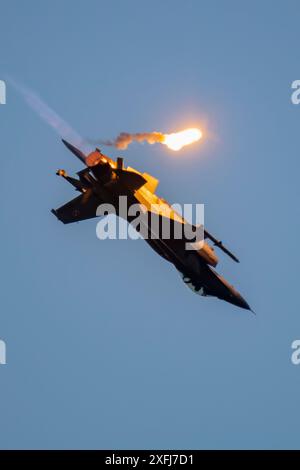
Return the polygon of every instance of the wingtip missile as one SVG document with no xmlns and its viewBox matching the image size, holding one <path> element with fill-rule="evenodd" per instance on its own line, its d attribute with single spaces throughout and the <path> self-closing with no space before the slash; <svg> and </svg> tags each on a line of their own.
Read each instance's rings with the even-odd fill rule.
<svg viewBox="0 0 300 470">
<path fill-rule="evenodd" d="M 205 238 L 209 238 L 213 243 L 215 247 L 216 246 L 229 256 L 232 259 L 236 262 L 238 263 L 240 262 L 238 258 L 230 251 L 223 245 L 222 241 L 221 241 L 217 239 L 208 232 L 205 229 L 204 234 Z"/>
<path fill-rule="evenodd" d="M 238 263 L 240 263 L 240 260 L 231 252 L 225 247 L 221 241 L 217 241 L 217 242 L 213 244 L 218 247 L 233 260 Z"/>
</svg>

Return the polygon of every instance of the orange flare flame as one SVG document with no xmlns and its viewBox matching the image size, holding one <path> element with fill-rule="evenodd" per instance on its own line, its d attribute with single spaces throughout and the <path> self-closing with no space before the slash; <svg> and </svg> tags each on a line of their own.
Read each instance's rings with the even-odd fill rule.
<svg viewBox="0 0 300 470">
<path fill-rule="evenodd" d="M 174 151 L 179 151 L 183 147 L 190 144 L 195 142 L 201 139 L 203 133 L 199 129 L 195 128 L 190 128 L 179 132 L 168 134 L 163 134 L 164 137 L 161 143 L 165 145 L 169 148 Z"/>
</svg>

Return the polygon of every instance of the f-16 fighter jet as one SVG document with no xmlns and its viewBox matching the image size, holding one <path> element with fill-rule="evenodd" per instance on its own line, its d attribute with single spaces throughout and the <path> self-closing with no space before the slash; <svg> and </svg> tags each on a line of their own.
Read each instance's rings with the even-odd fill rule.
<svg viewBox="0 0 300 470">
<path fill-rule="evenodd" d="M 186 235 L 186 230 L 177 230 L 188 227 L 193 234 L 198 230 L 189 223 L 164 200 L 156 195 L 158 180 L 149 174 L 141 173 L 130 167 L 124 168 L 123 159 L 119 158 L 115 161 L 105 155 L 98 149 L 86 156 L 81 150 L 63 140 L 64 144 L 86 167 L 77 173 L 78 178 L 69 177 L 63 169 L 56 172 L 76 188 L 81 194 L 77 197 L 56 210 L 52 209 L 52 213 L 61 221 L 66 224 L 96 217 L 104 214 L 98 212 L 102 204 L 114 206 L 115 214 L 123 218 L 136 229 L 153 249 L 166 260 L 175 266 L 187 286 L 196 293 L 203 296 L 214 296 L 244 309 L 251 310 L 248 304 L 235 288 L 214 270 L 218 262 L 214 248 L 205 241 L 209 240 L 236 262 L 240 262 L 223 244 L 202 227 L 203 238 L 200 242 Z M 136 215 L 130 215 L 130 211 L 125 212 L 120 209 L 120 200 L 125 197 L 128 206 L 137 205 L 142 208 L 143 217 L 138 219 L 140 224 L 136 224 Z M 168 237 L 161 228 L 166 226 L 165 222 L 169 222 Z"/>
</svg>

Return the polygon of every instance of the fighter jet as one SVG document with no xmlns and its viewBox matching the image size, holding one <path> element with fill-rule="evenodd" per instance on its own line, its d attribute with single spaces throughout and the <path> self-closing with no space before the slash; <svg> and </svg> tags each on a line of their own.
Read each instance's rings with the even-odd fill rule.
<svg viewBox="0 0 300 470">
<path fill-rule="evenodd" d="M 66 180 L 82 194 L 52 212 L 61 222 L 67 224 L 97 217 L 97 210 L 101 204 L 111 204 L 115 209 L 115 213 L 119 216 L 126 219 L 129 224 L 134 224 L 135 216 L 121 214 L 119 203 L 121 196 L 127 196 L 128 205 L 139 204 L 143 209 L 144 219 L 138 226 L 134 225 L 135 229 L 143 233 L 143 238 L 159 255 L 175 266 L 186 285 L 193 291 L 202 296 L 213 296 L 244 309 L 251 310 L 250 306 L 237 290 L 215 271 L 218 260 L 214 248 L 204 240 L 209 240 L 235 261 L 240 262 L 222 243 L 203 228 L 204 239 L 200 245 L 196 243 L 191 245 L 191 238 L 187 238 L 182 230 L 183 235 L 178 238 L 178 227 L 184 227 L 189 223 L 163 199 L 157 196 L 156 191 L 158 180 L 149 174 L 140 172 L 130 167 L 125 168 L 122 157 L 115 161 L 105 155 L 98 149 L 87 155 L 67 141 L 62 141 L 67 147 L 86 167 L 77 173 L 78 179 L 68 176 L 65 170 L 58 170 L 57 174 Z M 164 237 L 161 228 L 167 218 L 171 227 L 169 237 Z M 195 227 L 191 223 L 191 229 L 195 231 Z"/>
</svg>

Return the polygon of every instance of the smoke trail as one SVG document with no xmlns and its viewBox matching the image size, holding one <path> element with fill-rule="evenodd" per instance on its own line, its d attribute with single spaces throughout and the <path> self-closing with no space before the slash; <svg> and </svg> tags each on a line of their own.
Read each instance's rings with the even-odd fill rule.
<svg viewBox="0 0 300 470">
<path fill-rule="evenodd" d="M 74 145 L 78 146 L 82 146 L 85 142 L 83 138 L 63 119 L 48 105 L 33 91 L 11 78 L 8 78 L 8 80 L 18 93 L 22 96 L 24 100 L 39 116 L 43 120 L 50 126 L 62 137 L 66 139 L 71 141 Z"/>
<path fill-rule="evenodd" d="M 114 140 L 90 140 L 89 139 L 90 143 L 116 147 L 117 148 L 123 150 L 127 149 L 128 145 L 135 141 L 140 143 L 145 141 L 150 144 L 158 143 L 162 143 L 165 138 L 164 134 L 159 132 L 143 133 L 133 133 L 133 134 L 125 132 L 121 132 Z"/>
</svg>

